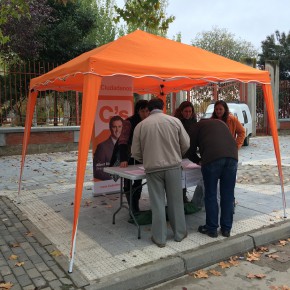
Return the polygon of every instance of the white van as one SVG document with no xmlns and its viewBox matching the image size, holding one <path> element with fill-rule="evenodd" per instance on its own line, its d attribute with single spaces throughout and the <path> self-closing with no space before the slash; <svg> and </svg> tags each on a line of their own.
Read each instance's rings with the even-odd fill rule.
<svg viewBox="0 0 290 290">
<path fill-rule="evenodd" d="M 244 127 L 246 130 L 246 135 L 243 146 L 248 146 L 249 144 L 249 139 L 251 135 L 252 137 L 252 119 L 250 111 L 248 105 L 244 103 L 229 103 L 231 102 L 227 103 L 230 112 L 237 117 L 240 122 Z M 214 108 L 214 104 L 210 104 L 207 108 L 205 114 L 202 118 L 210 118 L 212 115 Z"/>
</svg>

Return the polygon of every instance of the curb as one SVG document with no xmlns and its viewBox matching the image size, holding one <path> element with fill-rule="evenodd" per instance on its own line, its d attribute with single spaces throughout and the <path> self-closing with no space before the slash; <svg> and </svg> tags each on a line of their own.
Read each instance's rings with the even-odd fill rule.
<svg viewBox="0 0 290 290">
<path fill-rule="evenodd" d="M 245 252 L 250 251 L 259 246 L 278 241 L 278 239 L 290 238 L 290 221 L 284 221 L 270 226 L 256 232 L 252 231 L 242 235 L 240 235 L 202 246 L 195 250 L 182 253 L 176 256 L 158 260 L 158 261 L 137 267 L 132 270 L 128 270 L 121 272 L 117 275 L 115 274 L 99 280 L 86 287 L 86 290 L 116 290 L 145 289 L 172 279 L 177 278 L 189 273 L 203 268 L 227 259 L 235 255 L 241 254 Z"/>
</svg>

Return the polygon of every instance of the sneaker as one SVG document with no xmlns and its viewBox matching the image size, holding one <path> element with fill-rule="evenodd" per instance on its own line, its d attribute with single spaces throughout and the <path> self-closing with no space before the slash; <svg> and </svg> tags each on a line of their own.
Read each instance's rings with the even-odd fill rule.
<svg viewBox="0 0 290 290">
<path fill-rule="evenodd" d="M 222 236 L 226 237 L 230 237 L 230 231 L 226 230 L 222 230 L 221 228 L 221 232 Z"/>
<path fill-rule="evenodd" d="M 203 233 L 201 234 L 205 234 L 212 238 L 217 238 L 218 236 L 218 235 L 217 231 L 210 231 L 206 228 L 205 224 L 204 226 L 199 226 L 198 228 L 198 232 Z"/>
<path fill-rule="evenodd" d="M 166 247 L 165 246 L 165 244 L 161 244 L 156 242 L 153 237 L 152 235 L 151 239 L 154 244 L 155 244 L 160 248 Z"/>
</svg>

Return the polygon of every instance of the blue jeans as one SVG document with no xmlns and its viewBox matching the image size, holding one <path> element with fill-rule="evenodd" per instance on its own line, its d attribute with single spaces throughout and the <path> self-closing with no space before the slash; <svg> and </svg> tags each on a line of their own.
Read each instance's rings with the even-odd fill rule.
<svg viewBox="0 0 290 290">
<path fill-rule="evenodd" d="M 226 157 L 218 159 L 208 164 L 202 166 L 201 170 L 203 176 L 205 191 L 205 199 L 206 221 L 206 228 L 212 232 L 216 232 L 219 226 L 218 221 L 219 212 L 219 208 L 217 198 L 217 190 L 218 180 L 220 180 L 220 206 L 221 210 L 220 217 L 220 226 L 222 230 L 230 231 L 232 227 L 233 219 L 234 187 L 235 189 L 236 178 L 238 163 L 236 159 Z"/>
</svg>

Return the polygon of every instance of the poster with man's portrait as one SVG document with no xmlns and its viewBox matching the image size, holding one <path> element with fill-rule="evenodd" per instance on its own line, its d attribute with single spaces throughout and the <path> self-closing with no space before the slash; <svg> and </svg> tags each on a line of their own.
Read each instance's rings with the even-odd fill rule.
<svg viewBox="0 0 290 290">
<path fill-rule="evenodd" d="M 120 190 L 120 181 L 115 182 L 109 174 L 103 171 L 104 167 L 110 166 L 110 164 L 114 147 L 121 133 L 124 120 L 133 113 L 133 95 L 132 80 L 130 77 L 122 76 L 117 76 L 113 77 L 105 77 L 102 82 L 99 97 L 98 106 L 95 119 L 94 130 L 92 139 L 93 159 L 94 191 L 93 195 L 95 196 L 106 193 L 116 192 Z"/>
</svg>

